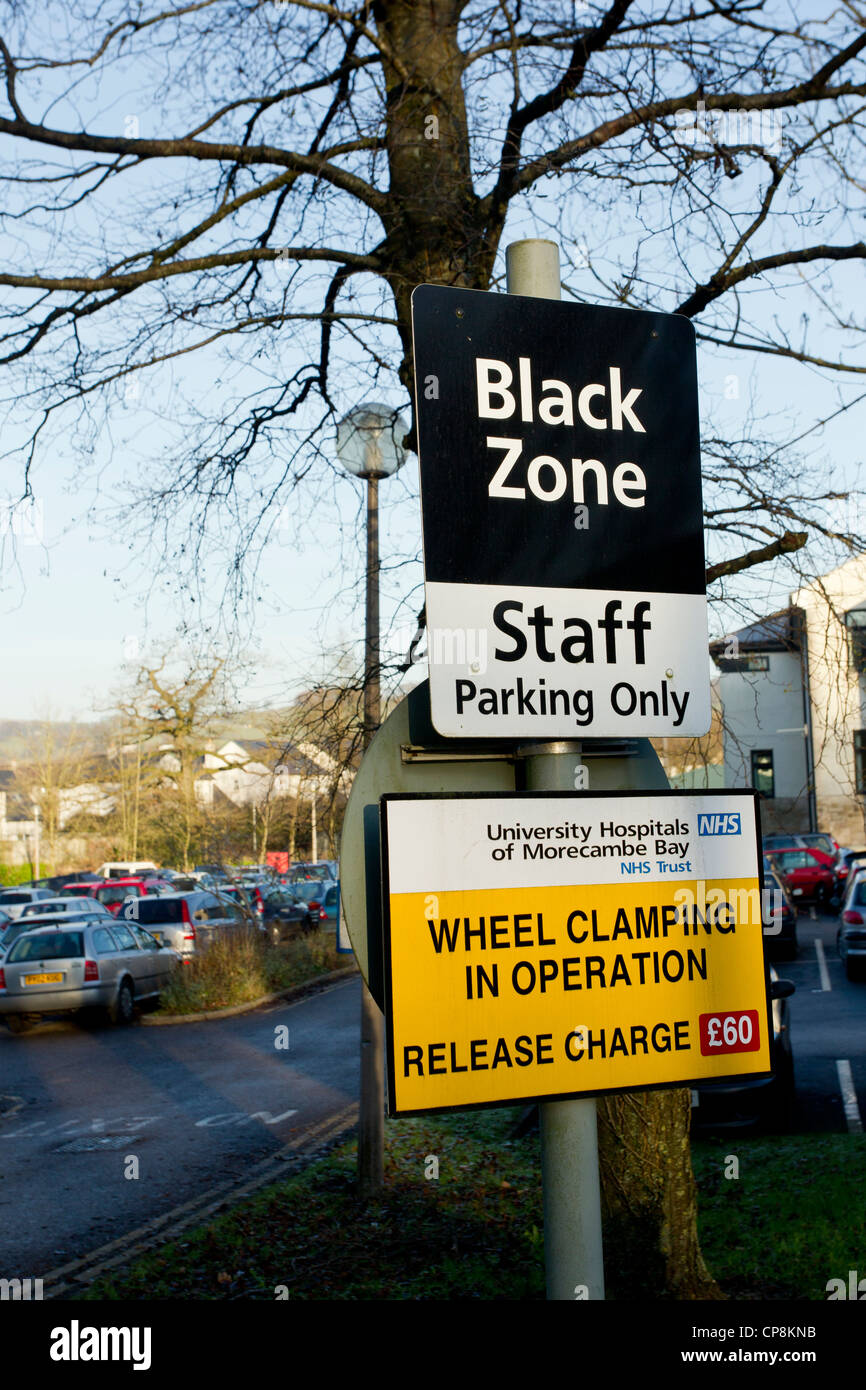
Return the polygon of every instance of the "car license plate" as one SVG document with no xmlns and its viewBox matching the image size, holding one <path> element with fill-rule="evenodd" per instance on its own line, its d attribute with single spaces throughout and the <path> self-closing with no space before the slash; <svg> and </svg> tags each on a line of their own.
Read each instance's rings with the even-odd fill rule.
<svg viewBox="0 0 866 1390">
<path fill-rule="evenodd" d="M 24 985 L 30 985 L 54 983 L 59 983 L 63 981 L 63 975 L 60 971 L 56 973 L 47 973 L 27 975 L 24 976 Z"/>
<path fill-rule="evenodd" d="M 802 895 L 804 890 L 801 888 L 794 888 L 791 893 L 795 896 Z"/>
</svg>

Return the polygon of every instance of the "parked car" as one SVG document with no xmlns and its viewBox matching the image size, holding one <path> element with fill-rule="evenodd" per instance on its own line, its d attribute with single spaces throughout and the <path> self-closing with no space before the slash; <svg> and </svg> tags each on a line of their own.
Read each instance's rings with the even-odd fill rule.
<svg viewBox="0 0 866 1390">
<path fill-rule="evenodd" d="M 774 834 L 763 837 L 763 847 L 765 851 L 771 851 L 800 848 L 809 848 L 816 849 L 828 855 L 831 859 L 835 860 L 839 853 L 839 845 L 832 836 L 825 832 L 800 832 L 793 834 Z"/>
<path fill-rule="evenodd" d="M 249 888 L 241 884 L 225 882 L 220 884 L 218 888 L 213 890 L 218 897 L 238 905 L 251 924 L 260 926 L 260 914 L 256 900 Z"/>
<path fill-rule="evenodd" d="M 797 909 L 781 877 L 771 869 L 765 869 L 763 903 L 766 908 L 763 924 L 765 949 L 767 954 L 790 960 L 795 959 L 798 953 L 797 924 Z"/>
<path fill-rule="evenodd" d="M 814 902 L 823 907 L 827 906 L 837 893 L 837 883 L 834 871 L 827 863 L 828 856 L 815 849 L 804 848 L 792 850 L 770 851 L 767 855 L 775 872 L 779 873 L 785 886 L 796 901 Z"/>
<path fill-rule="evenodd" d="M 55 915 L 71 913 L 80 914 L 83 906 L 82 899 L 77 896 L 57 896 L 24 905 L 19 914 L 18 921 L 25 921 L 35 916 Z M 87 904 L 88 910 L 102 916 L 110 916 L 109 908 L 100 902 L 88 899 Z"/>
<path fill-rule="evenodd" d="M 0 956 L 4 955 L 15 940 L 25 932 L 49 926 L 76 925 L 94 923 L 104 923 L 111 920 L 111 914 L 96 904 L 79 905 L 74 909 L 58 914 L 54 912 L 45 912 L 24 916 L 12 920 L 4 927 L 0 926 Z"/>
<path fill-rule="evenodd" d="M 328 861 L 300 862 L 293 865 L 289 871 L 289 879 L 330 879 L 336 881 L 338 874 L 338 868 L 337 861 L 326 860 Z"/>
<path fill-rule="evenodd" d="M 160 945 L 144 930 L 135 924 L 90 921 L 76 924 L 71 921 L 24 931 L 7 951 L 0 966 L 0 1013 L 12 1033 L 27 1031 L 42 1015 L 61 1013 L 97 1007 L 106 1009 L 113 1023 L 131 1023 L 137 1004 L 156 1003 L 178 961 L 175 952 Z"/>
<path fill-rule="evenodd" d="M 0 891 L 0 908 L 8 915 L 12 917 L 18 917 L 25 905 L 38 901 L 44 901 L 56 896 L 50 889 L 17 887 Z"/>
<path fill-rule="evenodd" d="M 858 865 L 866 868 L 866 849 L 856 849 L 842 848 L 839 852 L 836 868 L 837 879 L 841 887 L 847 886 L 847 880 Z"/>
<path fill-rule="evenodd" d="M 318 909 L 314 910 L 310 905 L 298 899 L 291 890 L 278 885 L 263 894 L 263 908 L 260 919 L 262 928 L 273 945 L 290 939 L 317 926 L 319 920 Z"/>
<path fill-rule="evenodd" d="M 96 872 L 105 879 L 139 877 L 145 874 L 157 874 L 157 866 L 151 861 L 128 861 L 124 862 L 111 862 L 101 865 Z"/>
<path fill-rule="evenodd" d="M 42 878 L 32 881 L 26 886 L 45 888 L 49 889 L 53 894 L 58 895 L 65 892 L 71 884 L 79 884 L 85 882 L 103 882 L 100 876 L 92 873 L 73 873 L 69 874 Z"/>
<path fill-rule="evenodd" d="M 122 905 L 128 898 L 148 895 L 157 890 L 152 886 L 159 881 L 153 879 L 149 880 L 139 877 L 127 877 L 107 880 L 103 879 L 97 883 L 72 886 L 70 890 L 73 895 L 83 898 L 91 898 L 103 906 L 113 915 L 117 915 Z"/>
<path fill-rule="evenodd" d="M 862 979 L 866 966 L 866 874 L 859 874 L 852 880 L 843 900 L 840 913 L 840 921 L 837 933 L 837 951 L 845 967 L 846 975 L 849 980 Z"/>
<path fill-rule="evenodd" d="M 181 960 L 190 960 L 198 950 L 205 949 L 216 936 L 224 932 L 242 929 L 245 924 L 244 914 L 239 904 L 232 903 L 209 891 L 202 890 L 128 899 L 120 908 L 119 918 L 126 922 L 136 922 L 152 934 L 158 942 L 166 944 L 176 951 Z"/>
<path fill-rule="evenodd" d="M 330 923 L 336 923 L 339 913 L 340 891 L 339 880 L 330 884 L 325 885 L 321 900 L 321 907 L 325 915 L 321 920 Z"/>
<path fill-rule="evenodd" d="M 307 906 L 311 918 L 310 923 L 311 928 L 327 920 L 327 913 L 324 907 L 324 897 L 330 886 L 336 888 L 336 884 L 332 885 L 328 882 L 320 879 L 309 881 L 299 880 L 288 885 L 288 891 Z"/>
<path fill-rule="evenodd" d="M 774 967 L 769 966 L 772 1028 L 771 1056 L 772 1076 L 731 1081 L 724 1079 L 701 1082 L 693 1093 L 692 1128 L 746 1128 L 761 1125 L 774 1129 L 786 1129 L 790 1124 L 795 1096 L 794 1062 L 790 1038 L 789 999 L 796 989 L 794 982 L 779 977 Z"/>
</svg>

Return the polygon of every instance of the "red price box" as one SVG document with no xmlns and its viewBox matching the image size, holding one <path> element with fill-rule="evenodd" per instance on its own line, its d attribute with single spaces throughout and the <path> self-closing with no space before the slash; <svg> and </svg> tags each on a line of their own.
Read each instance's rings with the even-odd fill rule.
<svg viewBox="0 0 866 1390">
<path fill-rule="evenodd" d="M 757 1010 L 735 1012 L 699 1014 L 700 1046 L 701 1056 L 725 1055 L 731 1053 L 757 1051 L 760 1047 L 760 1031 L 759 1014 Z"/>
</svg>

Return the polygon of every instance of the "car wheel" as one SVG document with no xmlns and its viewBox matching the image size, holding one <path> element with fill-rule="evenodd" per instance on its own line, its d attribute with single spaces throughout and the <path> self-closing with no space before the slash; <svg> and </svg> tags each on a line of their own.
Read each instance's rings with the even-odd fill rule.
<svg viewBox="0 0 866 1390">
<path fill-rule="evenodd" d="M 31 1030 L 38 1021 L 38 1017 L 29 1015 L 19 1014 L 8 1014 L 5 1018 L 6 1025 L 9 1031 L 16 1035 L 22 1034 Z"/>
<path fill-rule="evenodd" d="M 862 978 L 862 967 L 860 962 L 851 958 L 850 954 L 845 960 L 845 968 L 846 978 L 850 981 L 860 981 Z"/>
<path fill-rule="evenodd" d="M 115 1002 L 109 1007 L 109 1016 L 112 1023 L 120 1025 L 127 1025 L 131 1023 L 134 1017 L 135 1006 L 133 989 L 131 983 L 127 978 L 121 982 Z"/>
</svg>

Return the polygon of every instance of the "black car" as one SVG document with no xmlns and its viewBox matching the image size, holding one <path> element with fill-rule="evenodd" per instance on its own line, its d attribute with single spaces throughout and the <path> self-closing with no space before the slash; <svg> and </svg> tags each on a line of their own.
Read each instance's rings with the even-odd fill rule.
<svg viewBox="0 0 866 1390">
<path fill-rule="evenodd" d="M 792 981 L 779 978 L 774 967 L 770 966 L 770 991 L 773 1034 L 771 1049 L 772 1076 L 732 1081 L 725 1079 L 701 1082 L 693 1093 L 692 1116 L 692 1130 L 764 1127 L 783 1131 L 790 1126 L 795 1096 L 794 1065 L 790 1039 L 788 998 L 795 992 L 796 987 Z"/>
<path fill-rule="evenodd" d="M 302 932 L 310 931 L 318 925 L 318 909 L 314 912 L 309 905 L 298 898 L 290 889 L 277 886 L 272 888 L 261 888 L 262 910 L 260 917 L 261 924 L 271 944 L 279 944 L 292 939 Z"/>
<path fill-rule="evenodd" d="M 764 874 L 764 890 L 762 899 L 764 943 L 768 956 L 789 960 L 796 959 L 798 952 L 797 925 L 798 914 L 796 907 L 781 878 L 765 861 Z"/>
</svg>

